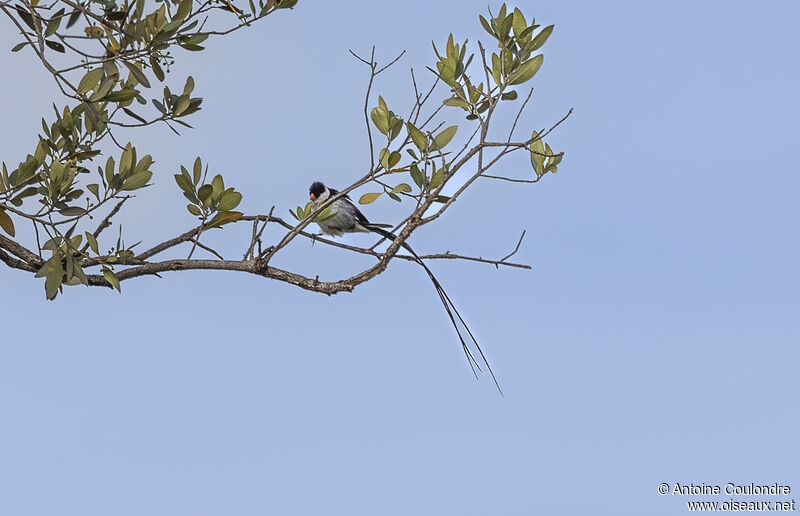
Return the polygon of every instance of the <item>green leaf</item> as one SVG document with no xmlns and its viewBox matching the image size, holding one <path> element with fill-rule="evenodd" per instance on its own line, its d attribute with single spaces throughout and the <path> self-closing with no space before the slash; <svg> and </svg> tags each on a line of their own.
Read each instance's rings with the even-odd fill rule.
<svg viewBox="0 0 800 516">
<path fill-rule="evenodd" d="M 414 182 L 420 189 L 423 185 L 424 177 L 422 173 L 416 164 L 412 164 L 410 168 L 410 174 Z"/>
<path fill-rule="evenodd" d="M 48 22 L 44 34 L 45 38 L 52 36 L 58 29 L 60 25 L 65 9 L 61 8 L 57 13 L 56 12 Z"/>
<path fill-rule="evenodd" d="M 53 41 L 49 40 L 45 40 L 45 44 L 50 48 L 55 51 L 61 53 L 65 53 L 65 47 L 60 43 Z"/>
<path fill-rule="evenodd" d="M 445 203 L 452 197 L 441 195 L 437 195 L 434 202 Z"/>
<path fill-rule="evenodd" d="M 22 7 L 18 5 L 14 7 L 17 12 L 19 16 L 31 30 L 36 30 L 34 25 L 33 20 L 29 12 Z"/>
<path fill-rule="evenodd" d="M 519 10 L 520 9 L 516 7 L 512 15 L 513 17 L 513 27 L 514 35 L 518 38 L 523 31 L 527 28 L 527 24 L 524 17 L 523 13 Z"/>
<path fill-rule="evenodd" d="M 185 176 L 181 174 L 175 174 L 174 177 L 176 182 L 183 192 L 187 194 L 194 194 L 194 187 L 189 179 Z"/>
<path fill-rule="evenodd" d="M 534 24 L 534 25 L 529 26 L 524 30 L 517 36 L 518 41 L 523 42 L 529 42 L 532 34 L 539 26 Z M 529 51 L 530 49 L 526 44 L 525 48 L 528 48 Z"/>
<path fill-rule="evenodd" d="M 332 206 L 328 206 L 323 210 L 315 216 L 313 221 L 318 223 L 323 222 L 328 219 L 334 216 L 332 212 Z M 311 210 L 311 208 L 308 209 Z"/>
<path fill-rule="evenodd" d="M 531 163 L 537 176 L 541 177 L 544 173 L 544 166 L 545 156 L 542 155 L 545 151 L 544 145 L 539 137 L 538 132 L 534 131 L 531 138 L 535 139 L 530 146 L 530 155 Z"/>
<path fill-rule="evenodd" d="M 123 103 L 129 101 L 135 98 L 140 93 L 136 90 L 127 88 L 126 89 L 111 92 L 106 95 L 103 100 L 110 101 L 108 102 Z"/>
<path fill-rule="evenodd" d="M 67 29 L 73 26 L 77 21 L 82 13 L 82 11 L 80 10 L 74 10 L 70 15 L 68 19 L 66 27 Z"/>
<path fill-rule="evenodd" d="M 465 110 L 469 110 L 469 104 L 464 100 L 460 98 L 456 97 L 447 98 L 443 103 L 448 106 L 455 107 L 459 107 Z"/>
<path fill-rule="evenodd" d="M 401 159 L 401 154 L 397 151 L 393 151 L 389 154 L 388 159 L 388 163 L 389 167 L 387 168 L 392 168 L 398 164 Z"/>
<path fill-rule="evenodd" d="M 189 14 L 191 10 L 192 4 L 192 0 L 181 0 L 177 10 L 174 16 L 175 19 L 185 20 Z"/>
<path fill-rule="evenodd" d="M 444 178 L 445 169 L 443 168 L 434 172 L 430 180 L 429 187 L 429 191 L 432 191 L 439 187 L 442 182 Z"/>
<path fill-rule="evenodd" d="M 112 287 L 116 289 L 121 293 L 120 283 L 118 279 L 111 269 L 104 267 L 102 271 L 103 275 L 106 280 Z"/>
<path fill-rule="evenodd" d="M 499 34 L 505 42 L 508 39 L 506 38 L 510 32 L 514 22 L 513 17 L 514 19 L 513 13 L 506 16 L 502 22 L 500 26 Z"/>
<path fill-rule="evenodd" d="M 387 135 L 389 131 L 389 126 L 388 113 L 380 108 L 376 106 L 371 112 L 370 116 L 373 122 L 376 127 L 382 134 Z"/>
<path fill-rule="evenodd" d="M 495 52 L 492 55 L 492 76 L 495 82 L 499 86 L 501 83 L 502 78 L 501 76 L 503 71 L 507 72 L 509 70 L 503 70 L 501 61 L 499 56 Z"/>
<path fill-rule="evenodd" d="M 27 42 L 23 42 L 14 46 L 11 51 L 13 52 L 17 52 L 19 51 L 27 45 L 30 44 Z"/>
<path fill-rule="evenodd" d="M 502 100 L 513 100 L 517 99 L 518 95 L 517 91 L 513 90 L 502 94 L 501 97 Z"/>
<path fill-rule="evenodd" d="M 155 57 L 151 56 L 149 59 L 150 64 L 154 74 L 159 81 L 163 82 L 165 78 L 164 72 L 158 61 Z"/>
<path fill-rule="evenodd" d="M 228 190 L 222 196 L 217 207 L 218 211 L 228 211 L 233 209 L 238 206 L 242 199 L 242 194 L 234 191 Z"/>
<path fill-rule="evenodd" d="M 129 191 L 138 189 L 144 187 L 151 178 L 152 178 L 153 174 L 152 172 L 146 170 L 141 172 L 135 173 L 129 176 L 126 180 L 121 190 Z"/>
<path fill-rule="evenodd" d="M 94 183 L 93 184 L 89 184 L 88 183 L 87 188 L 98 200 L 99 201 L 100 200 L 99 191 L 99 185 Z"/>
<path fill-rule="evenodd" d="M 64 273 L 61 261 L 55 253 L 54 253 L 53 257 L 47 261 L 47 270 L 45 276 L 45 287 L 47 299 L 52 300 L 57 296 L 59 288 L 61 285 Z"/>
<path fill-rule="evenodd" d="M 0 227 L 8 234 L 13 237 L 15 236 L 15 228 L 12 220 L 8 214 L 0 207 Z"/>
<path fill-rule="evenodd" d="M 509 78 L 509 85 L 514 85 L 524 83 L 533 77 L 542 65 L 543 59 L 543 54 L 540 54 L 523 63 L 518 70 L 513 73 Z"/>
<path fill-rule="evenodd" d="M 54 237 L 56 238 L 52 238 L 45 242 L 43 246 L 42 245 L 42 250 L 44 250 L 55 251 L 61 244 L 61 238 L 59 237 Z"/>
<path fill-rule="evenodd" d="M 146 120 L 134 112 L 127 108 L 123 107 L 123 111 L 130 116 L 143 124 L 147 124 Z"/>
<path fill-rule="evenodd" d="M 152 165 L 153 161 L 152 157 L 150 155 L 146 155 L 141 159 L 140 159 L 138 163 L 134 169 L 134 173 L 139 173 L 148 170 L 151 165 Z"/>
<path fill-rule="evenodd" d="M 134 149 L 132 145 L 128 143 L 125 148 L 120 158 L 119 167 L 119 175 L 125 177 L 131 172 L 131 168 L 135 161 L 134 156 Z"/>
<path fill-rule="evenodd" d="M 387 171 L 389 168 L 389 158 L 391 154 L 388 148 L 382 148 L 379 152 L 379 162 Z"/>
<path fill-rule="evenodd" d="M 532 50 L 535 50 L 539 48 L 544 44 L 551 34 L 553 30 L 554 26 L 550 25 L 540 31 L 540 33 L 533 39 L 532 44 Z"/>
<path fill-rule="evenodd" d="M 243 213 L 235 211 L 226 211 L 224 212 L 218 212 L 206 226 L 206 228 L 210 228 L 219 227 L 225 224 L 231 223 L 236 221 L 240 219 L 243 215 Z"/>
<path fill-rule="evenodd" d="M 183 23 L 185 21 L 181 19 L 174 19 L 162 27 L 155 39 L 163 42 L 174 34 Z"/>
<path fill-rule="evenodd" d="M 440 150 L 444 148 L 452 139 L 456 133 L 457 129 L 457 126 L 450 126 L 439 133 L 434 139 L 435 147 Z"/>
<path fill-rule="evenodd" d="M 205 49 L 205 47 L 195 44 L 187 42 L 185 43 L 179 43 L 179 47 L 180 46 L 185 49 L 191 51 L 201 51 Z"/>
<path fill-rule="evenodd" d="M 405 183 L 401 183 L 394 187 L 391 191 L 391 193 L 398 193 L 411 192 L 412 190 L 411 186 Z"/>
<path fill-rule="evenodd" d="M 102 66 L 107 77 L 108 76 L 115 75 L 119 76 L 119 70 L 117 66 L 114 61 L 105 61 Z"/>
<path fill-rule="evenodd" d="M 469 101 L 474 104 L 479 100 L 482 94 L 483 90 L 483 83 L 480 83 L 477 88 L 470 84 L 468 84 L 469 97 Z"/>
<path fill-rule="evenodd" d="M 216 174 L 211 183 L 213 190 L 213 199 L 217 201 L 219 200 L 222 194 L 225 190 L 223 178 L 220 174 Z"/>
<path fill-rule="evenodd" d="M 389 124 L 389 134 L 387 135 L 390 140 L 395 139 L 400 133 L 402 129 L 403 125 L 402 119 L 395 117 L 390 111 Z"/>
<path fill-rule="evenodd" d="M 120 21 L 124 20 L 127 16 L 127 13 L 124 11 L 116 11 L 110 13 L 106 15 L 106 19 L 112 21 Z"/>
<path fill-rule="evenodd" d="M 213 192 L 213 186 L 209 184 L 203 184 L 198 191 L 198 195 L 199 199 L 203 202 L 203 204 L 207 206 L 209 204 L 205 201 L 209 200 Z"/>
<path fill-rule="evenodd" d="M 195 186 L 198 184 L 201 179 L 202 169 L 202 165 L 201 158 L 197 157 L 193 165 L 193 182 Z"/>
<path fill-rule="evenodd" d="M 85 237 L 86 235 L 87 242 L 92 250 L 95 254 L 99 255 L 99 248 L 98 243 L 96 237 L 92 234 L 88 232 L 85 232 Z"/>
<path fill-rule="evenodd" d="M 123 60 L 122 62 L 129 70 L 131 74 L 136 80 L 138 83 L 142 84 L 145 88 L 150 88 L 150 84 L 145 74 L 135 65 Z"/>
<path fill-rule="evenodd" d="M 549 145 L 550 144 L 545 144 L 545 152 L 553 156 L 547 158 L 547 164 L 544 169 L 544 173 L 548 172 L 555 173 L 557 172 L 557 165 L 560 164 L 563 158 L 563 152 L 556 155 Z"/>
<path fill-rule="evenodd" d="M 74 217 L 81 216 L 87 213 L 87 212 L 84 208 L 73 206 L 58 210 L 61 215 L 68 217 Z"/>
<path fill-rule="evenodd" d="M 411 122 L 407 122 L 406 125 L 407 129 L 412 140 L 416 147 L 423 153 L 427 148 L 428 143 L 427 138 L 423 132 L 414 126 Z"/>
<path fill-rule="evenodd" d="M 359 204 L 363 204 L 363 205 L 372 203 L 382 195 L 382 191 L 378 193 L 368 193 L 361 196 L 359 200 Z"/>
<path fill-rule="evenodd" d="M 187 209 L 192 215 L 199 216 L 201 215 L 201 211 L 196 205 L 192 204 L 187 204 Z"/>
<path fill-rule="evenodd" d="M 495 34 L 491 26 L 487 20 L 481 15 L 479 15 L 480 21 L 483 27 L 489 34 L 490 35 L 494 37 L 496 35 Z"/>
<path fill-rule="evenodd" d="M 97 101 L 105 97 L 111 90 L 118 81 L 118 76 L 109 76 L 102 80 L 100 85 L 91 96 L 89 100 L 92 101 Z"/>
<path fill-rule="evenodd" d="M 188 96 L 193 92 L 195 85 L 195 84 L 194 80 L 192 76 L 188 76 L 186 80 L 185 86 L 184 89 L 183 94 Z"/>
<path fill-rule="evenodd" d="M 188 95 L 183 95 L 179 97 L 178 101 L 175 106 L 174 111 L 175 115 L 179 115 L 183 113 L 188 108 L 190 104 L 190 100 Z"/>
<path fill-rule="evenodd" d="M 88 279 L 85 274 L 78 262 L 74 262 L 74 268 L 73 275 L 69 283 L 71 285 L 82 284 L 89 287 Z"/>
</svg>

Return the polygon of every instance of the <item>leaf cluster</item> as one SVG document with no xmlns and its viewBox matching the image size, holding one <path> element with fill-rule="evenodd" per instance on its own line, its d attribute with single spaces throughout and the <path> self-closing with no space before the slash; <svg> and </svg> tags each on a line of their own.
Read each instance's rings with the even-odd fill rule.
<svg viewBox="0 0 800 516">
<path fill-rule="evenodd" d="M 450 88 L 450 96 L 443 101 L 444 106 L 456 107 L 466 112 L 466 119 L 477 123 L 484 138 L 492 112 L 500 102 L 517 100 L 518 92 L 513 88 L 530 81 L 539 70 L 543 62 L 543 53 L 535 54 L 545 43 L 553 31 L 552 25 L 543 28 L 532 19 L 529 23 L 518 8 L 510 12 L 504 3 L 496 16 L 489 12 L 489 19 L 480 16 L 481 25 L 496 42 L 498 50 L 487 57 L 481 45 L 482 76 L 492 79 L 493 84 L 486 85 L 483 81 L 473 79 L 469 69 L 476 55 L 468 51 L 468 41 L 456 43 L 453 35 L 449 34 L 441 53 L 434 42 L 433 49 L 437 60 L 434 68 L 427 68 Z M 391 110 L 383 97 L 378 95 L 378 104 L 370 111 L 370 118 L 376 130 L 387 137 L 387 145 L 378 151 L 378 172 L 372 180 L 381 186 L 383 191 L 364 194 L 359 199 L 360 204 L 368 204 L 385 195 L 396 201 L 401 201 L 403 196 L 413 197 L 420 205 L 429 195 L 437 202 L 446 202 L 451 198 L 438 193 L 450 175 L 454 160 L 448 160 L 444 149 L 456 134 L 458 126 L 450 126 L 433 135 L 410 119 L 406 121 Z M 547 172 L 555 172 L 564 154 L 556 154 L 536 130 L 525 145 L 531 153 L 531 164 L 538 179 Z M 408 172 L 412 181 L 390 185 L 379 179 L 378 175 L 401 173 Z M 407 130 L 405 140 L 399 140 L 403 127 Z M 395 141 L 402 141 L 395 149 L 390 148 Z M 403 149 L 410 159 L 403 160 Z M 417 185 L 416 193 L 411 185 Z"/>
<path fill-rule="evenodd" d="M 243 214 L 234 210 L 242 200 L 242 194 L 238 192 L 232 187 L 226 188 L 221 174 L 217 174 L 210 182 L 206 182 L 208 167 L 203 168 L 201 158 L 197 157 L 193 165 L 191 175 L 185 167 L 181 165 L 181 172 L 173 176 L 184 196 L 191 202 L 186 206 L 189 212 L 200 219 L 204 229 L 215 228 L 239 220 Z"/>
</svg>

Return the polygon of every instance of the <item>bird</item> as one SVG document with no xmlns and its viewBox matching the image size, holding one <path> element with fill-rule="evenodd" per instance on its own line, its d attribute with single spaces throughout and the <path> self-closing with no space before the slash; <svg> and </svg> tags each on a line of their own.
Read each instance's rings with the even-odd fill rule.
<svg viewBox="0 0 800 516">
<path fill-rule="evenodd" d="M 391 241 L 397 240 L 397 236 L 386 229 L 392 225 L 371 223 L 346 194 L 339 197 L 330 204 L 330 214 L 325 218 L 316 222 L 323 234 L 339 237 L 346 233 L 369 232 L 375 233 Z M 411 254 L 417 262 L 426 271 L 436 290 L 456 332 L 473 373 L 477 377 L 477 371 L 484 372 L 460 329 L 456 319 L 462 324 L 499 392 L 502 393 L 499 383 L 480 346 L 471 331 L 440 283 L 429 268 L 418 255 L 407 243 L 403 242 L 401 246 Z M 336 190 L 328 187 L 320 181 L 314 181 L 309 189 L 309 197 L 314 206 L 318 207 L 340 193 Z"/>
</svg>

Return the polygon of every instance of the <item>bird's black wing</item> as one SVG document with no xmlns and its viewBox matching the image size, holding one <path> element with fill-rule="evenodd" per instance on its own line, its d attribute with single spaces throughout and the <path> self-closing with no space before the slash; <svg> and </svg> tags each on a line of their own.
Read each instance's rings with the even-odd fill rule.
<svg viewBox="0 0 800 516">
<path fill-rule="evenodd" d="M 372 225 L 362 212 L 353 204 L 353 207 L 355 211 L 355 214 L 359 222 L 363 225 Z M 377 225 L 380 226 L 382 225 Z M 386 226 L 389 227 L 391 226 Z"/>
<path fill-rule="evenodd" d="M 352 201 L 348 194 L 344 194 L 341 198 L 348 201 L 352 207 L 359 222 L 368 224 L 369 222 Z M 340 192 L 337 190 L 332 188 L 328 188 L 331 197 L 338 195 Z"/>
</svg>

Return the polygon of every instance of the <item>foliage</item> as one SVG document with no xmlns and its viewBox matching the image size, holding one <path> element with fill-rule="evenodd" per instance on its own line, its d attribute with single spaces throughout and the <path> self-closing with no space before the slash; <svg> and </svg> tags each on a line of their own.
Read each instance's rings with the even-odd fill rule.
<svg viewBox="0 0 800 516">
<path fill-rule="evenodd" d="M 23 38 L 11 51 L 32 53 L 52 75 L 66 100 L 61 107 L 53 103 L 53 115 L 40 121 L 42 128 L 30 153 L 14 166 L 3 161 L 0 173 L 0 259 L 12 267 L 28 271 L 44 279 L 47 299 L 54 299 L 65 285 L 79 284 L 120 288 L 121 281 L 142 275 L 189 268 L 217 268 L 246 271 L 327 293 L 350 289 L 384 270 L 378 266 L 341 282 L 327 283 L 270 267 L 268 261 L 311 223 L 330 217 L 330 202 L 316 210 L 311 203 L 290 212 L 299 222 L 295 227 L 272 215 L 246 216 L 236 210 L 243 194 L 226 185 L 221 173 L 208 180 L 208 168 L 198 156 L 189 170 L 183 166 L 173 178 L 189 203 L 186 210 L 200 222 L 193 230 L 138 254 L 123 241 L 121 226 L 117 239 L 104 245 L 99 236 L 128 199 L 154 182 L 154 160 L 130 142 L 120 142 L 114 134 L 121 128 L 145 128 L 155 124 L 191 128 L 187 119 L 202 108 L 203 100 L 195 94 L 195 82 L 191 75 L 174 84 L 168 80 L 171 67 L 183 51 L 201 52 L 211 36 L 223 36 L 257 22 L 278 11 L 295 7 L 298 0 L 250 0 L 242 7 L 229 0 L 123 0 L 56 0 L 44 6 L 36 0 L 0 1 L 0 9 Z M 515 181 L 535 182 L 549 172 L 556 172 L 562 156 L 542 140 L 555 126 L 521 141 L 512 141 L 516 119 L 505 142 L 494 142 L 487 137 L 490 120 L 498 105 L 520 100 L 519 87 L 531 80 L 544 64 L 540 50 L 554 30 L 552 25 L 544 28 L 504 5 L 496 13 L 478 19 L 498 48 L 488 56 L 480 42 L 477 54 L 468 50 L 468 40 L 458 44 L 451 33 L 442 47 L 434 46 L 433 84 L 427 95 L 418 91 L 416 77 L 412 74 L 416 104 L 404 118 L 396 113 L 382 95 L 372 102 L 372 81 L 393 62 L 378 70 L 376 59 L 355 56 L 371 68 L 364 114 L 369 136 L 370 169 L 340 194 L 371 183 L 378 190 L 361 195 L 358 202 L 369 204 L 384 196 L 398 202 L 406 198 L 416 203 L 397 244 L 379 256 L 387 262 L 416 227 L 434 221 L 477 177 L 506 178 L 484 174 L 504 155 L 523 148 L 529 152 L 536 179 Z M 253 238 L 242 263 L 226 260 L 199 241 L 203 231 L 244 220 L 254 221 Z M 289 231 L 283 238 L 262 252 L 258 222 L 283 224 Z M 453 195 L 440 193 L 456 172 L 468 163 L 477 163 L 476 173 Z M 193 243 L 189 256 L 183 261 L 151 261 L 152 257 L 183 242 Z M 37 237 L 35 253 L 15 240 L 20 220 L 32 221 Z M 462 111 L 466 122 L 445 127 L 435 119 L 444 106 Z M 450 91 L 429 116 L 421 115 L 437 86 L 444 84 Z M 86 227 L 96 211 L 115 205 L 94 232 Z M 215 254 L 220 261 L 190 260 L 197 246 Z M 468 124 L 475 128 L 460 151 L 451 150 L 454 140 L 469 134 Z M 373 145 L 373 130 L 383 142 L 376 151 Z M 371 249 L 349 248 L 374 255 Z M 522 102 L 517 119 L 531 96 Z M 491 263 L 518 266 L 503 260 Z M 84 272 L 95 267 L 99 274 Z"/>
<path fill-rule="evenodd" d="M 528 23 L 519 8 L 509 13 L 504 3 L 497 16 L 479 17 L 484 28 L 497 43 L 498 51 L 491 54 L 490 63 L 484 62 L 477 74 L 492 78 L 492 84 L 488 86 L 472 78 L 468 71 L 475 57 L 474 53 L 467 55 L 468 41 L 457 45 L 451 33 L 444 46 L 445 52 L 441 54 L 434 43 L 433 48 L 438 61 L 428 69 L 450 88 L 452 96 L 444 100 L 444 105 L 459 108 L 464 111 L 466 120 L 478 122 L 479 127 L 487 127 L 491 113 L 500 102 L 517 100 L 519 92 L 511 86 L 519 86 L 531 80 L 542 66 L 543 54 L 532 54 L 544 45 L 553 30 L 553 24 L 543 28 L 533 20 Z M 445 147 L 452 141 L 458 130 L 458 126 L 450 126 L 435 134 L 421 130 L 410 120 L 405 122 L 390 109 L 383 97 L 378 96 L 378 105 L 371 110 L 370 117 L 376 129 L 386 137 L 387 146 L 379 150 L 379 163 L 385 174 L 408 173 L 418 193 L 406 181 L 395 185 L 383 184 L 383 191 L 361 195 L 360 204 L 370 204 L 384 194 L 400 203 L 402 194 L 421 203 L 426 196 L 433 195 L 435 202 L 446 203 L 451 198 L 438 194 L 450 168 L 456 163 L 456 159 L 446 160 Z M 555 173 L 563 155 L 554 153 L 548 144 L 544 143 L 538 132 L 534 131 L 528 143 L 533 168 L 538 178 L 549 172 Z M 407 136 L 393 151 L 389 147 L 401 134 L 404 126 Z M 403 148 L 411 159 L 401 165 Z M 442 162 L 437 170 L 436 160 Z M 409 141 L 416 148 L 409 148 Z"/>
</svg>

